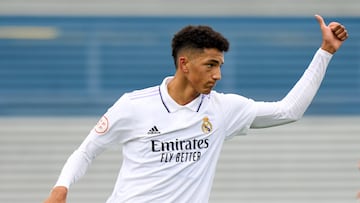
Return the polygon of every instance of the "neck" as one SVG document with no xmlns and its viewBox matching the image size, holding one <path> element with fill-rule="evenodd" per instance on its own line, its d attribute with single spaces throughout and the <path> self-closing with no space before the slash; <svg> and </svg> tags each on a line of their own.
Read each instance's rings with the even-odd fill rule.
<svg viewBox="0 0 360 203">
<path fill-rule="evenodd" d="M 168 84 L 167 86 L 168 92 L 170 96 L 174 101 L 180 105 L 185 105 L 189 103 L 195 99 L 201 94 L 195 91 L 195 90 L 191 88 L 187 85 L 180 81 L 184 81 L 182 80 L 175 76 Z"/>
</svg>

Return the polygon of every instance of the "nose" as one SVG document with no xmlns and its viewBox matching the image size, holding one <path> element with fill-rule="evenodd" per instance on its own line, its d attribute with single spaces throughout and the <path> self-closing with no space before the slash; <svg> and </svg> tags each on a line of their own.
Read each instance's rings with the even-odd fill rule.
<svg viewBox="0 0 360 203">
<path fill-rule="evenodd" d="M 213 74 L 212 75 L 212 79 L 216 80 L 220 80 L 221 78 L 221 70 L 220 66 L 216 68 L 215 67 Z"/>
</svg>

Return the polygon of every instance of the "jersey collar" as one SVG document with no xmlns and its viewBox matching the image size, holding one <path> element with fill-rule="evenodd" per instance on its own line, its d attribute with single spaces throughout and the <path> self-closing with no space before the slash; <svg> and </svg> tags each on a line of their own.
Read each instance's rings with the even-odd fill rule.
<svg viewBox="0 0 360 203">
<path fill-rule="evenodd" d="M 170 96 L 168 92 L 167 85 L 172 79 L 174 77 L 166 77 L 163 81 L 161 85 L 159 87 L 160 96 L 163 104 L 166 109 L 169 113 L 175 112 L 182 109 L 187 109 L 197 112 L 199 111 L 204 99 L 205 95 L 201 94 L 199 96 L 189 103 L 185 105 L 180 105 L 173 100 Z"/>
</svg>

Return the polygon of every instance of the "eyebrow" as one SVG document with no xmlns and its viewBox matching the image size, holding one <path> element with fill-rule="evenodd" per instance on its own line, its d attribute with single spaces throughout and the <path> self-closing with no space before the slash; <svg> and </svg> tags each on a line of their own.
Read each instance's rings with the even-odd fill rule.
<svg viewBox="0 0 360 203">
<path fill-rule="evenodd" d="M 210 62 L 222 65 L 224 64 L 224 62 L 213 59 L 211 59 L 207 61 Z"/>
</svg>

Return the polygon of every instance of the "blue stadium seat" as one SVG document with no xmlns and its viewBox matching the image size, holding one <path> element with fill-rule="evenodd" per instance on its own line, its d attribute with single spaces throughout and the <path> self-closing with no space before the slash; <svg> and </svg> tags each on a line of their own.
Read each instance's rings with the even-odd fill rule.
<svg viewBox="0 0 360 203">
<path fill-rule="evenodd" d="M 223 18 L 151 17 L 41 17 L 1 16 L 0 27 L 15 26 L 51 27 L 55 29 L 58 35 L 53 39 L 22 39 L 0 38 L 0 116 L 100 116 L 124 92 L 159 84 L 164 76 L 173 75 L 174 69 L 170 45 L 173 34 L 182 27 L 188 24 L 208 24 L 224 34 L 231 42 L 230 52 L 225 55 L 226 61 L 223 70 L 223 79 L 217 87 L 217 91 L 238 93 L 256 100 L 271 101 L 281 99 L 300 77 L 320 43 L 321 37 L 317 22 L 312 18 L 295 18 L 229 17 Z M 351 37 L 336 55 L 331 63 L 325 80 L 307 114 L 316 115 L 360 115 L 360 41 L 359 18 L 342 18 L 338 20 L 347 25 Z"/>
</svg>

